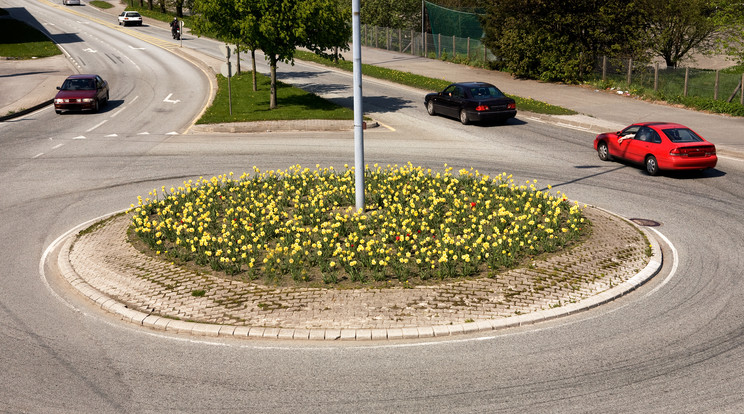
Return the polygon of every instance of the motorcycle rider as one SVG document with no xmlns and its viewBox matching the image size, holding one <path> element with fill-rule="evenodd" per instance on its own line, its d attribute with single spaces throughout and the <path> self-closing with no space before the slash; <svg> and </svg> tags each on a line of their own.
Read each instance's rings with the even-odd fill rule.
<svg viewBox="0 0 744 414">
<path fill-rule="evenodd" d="M 173 21 L 171 21 L 170 26 L 172 30 L 172 35 L 174 39 L 177 37 L 177 32 L 180 28 L 180 23 L 177 18 L 178 17 L 174 17 Z"/>
</svg>

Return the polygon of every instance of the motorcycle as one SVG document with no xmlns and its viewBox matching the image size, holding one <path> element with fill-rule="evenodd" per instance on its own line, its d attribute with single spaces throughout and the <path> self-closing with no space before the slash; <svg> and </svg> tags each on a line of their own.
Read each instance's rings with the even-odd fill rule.
<svg viewBox="0 0 744 414">
<path fill-rule="evenodd" d="M 177 27 L 172 28 L 172 33 L 173 39 L 178 40 L 182 39 L 181 38 L 181 30 L 180 25 L 176 26 Z"/>
</svg>

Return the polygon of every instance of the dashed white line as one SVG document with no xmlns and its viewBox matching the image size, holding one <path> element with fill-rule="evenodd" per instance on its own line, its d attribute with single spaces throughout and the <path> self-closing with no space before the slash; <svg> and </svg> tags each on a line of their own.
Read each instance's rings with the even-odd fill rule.
<svg viewBox="0 0 744 414">
<path fill-rule="evenodd" d="M 61 143 L 59 144 L 58 144 L 51 148 L 53 149 L 57 149 L 63 146 L 65 144 Z"/>
<path fill-rule="evenodd" d="M 96 129 L 102 125 L 107 122 L 107 120 L 103 120 L 103 121 L 87 130 L 86 131 L 86 132 L 90 132 Z"/>
</svg>

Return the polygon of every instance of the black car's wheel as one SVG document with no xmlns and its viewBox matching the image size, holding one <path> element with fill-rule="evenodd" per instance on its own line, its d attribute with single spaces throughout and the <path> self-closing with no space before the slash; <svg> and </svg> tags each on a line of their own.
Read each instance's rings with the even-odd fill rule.
<svg viewBox="0 0 744 414">
<path fill-rule="evenodd" d="M 107 92 L 105 98 L 104 102 L 103 103 L 104 105 L 108 105 L 109 101 L 109 92 Z"/>
<path fill-rule="evenodd" d="M 609 152 L 608 145 L 604 142 L 600 142 L 597 147 L 598 157 L 603 161 L 611 161 L 612 157 Z"/>
<path fill-rule="evenodd" d="M 463 109 L 461 109 L 459 116 L 459 118 L 462 124 L 465 125 L 469 124 L 469 120 L 466 111 Z"/>
<path fill-rule="evenodd" d="M 436 110 L 435 112 L 434 104 L 432 100 L 430 100 L 427 105 L 427 110 L 428 114 L 432 116 L 436 115 Z"/>
<path fill-rule="evenodd" d="M 645 164 L 646 170 L 649 175 L 654 176 L 658 174 L 659 173 L 659 169 L 657 159 L 652 155 L 650 155 L 646 157 Z"/>
</svg>

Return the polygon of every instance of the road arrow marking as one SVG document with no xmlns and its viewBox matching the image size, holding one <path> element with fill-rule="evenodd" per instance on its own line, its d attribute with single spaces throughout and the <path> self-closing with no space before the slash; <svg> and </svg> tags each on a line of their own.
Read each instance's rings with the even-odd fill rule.
<svg viewBox="0 0 744 414">
<path fill-rule="evenodd" d="M 84 51 L 92 53 L 97 53 L 97 51 L 92 49 L 93 48 L 87 48 L 82 50 Z"/>
<path fill-rule="evenodd" d="M 163 100 L 164 102 L 173 103 L 178 103 L 181 101 L 179 100 L 170 100 L 170 99 L 173 94 L 171 93 Z"/>
</svg>

